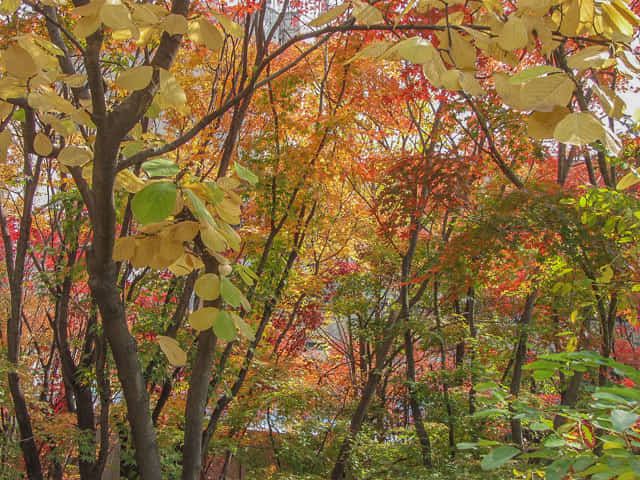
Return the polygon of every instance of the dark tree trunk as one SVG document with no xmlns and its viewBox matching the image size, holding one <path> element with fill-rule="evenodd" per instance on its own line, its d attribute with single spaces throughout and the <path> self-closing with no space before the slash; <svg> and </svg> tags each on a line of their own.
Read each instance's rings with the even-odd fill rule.
<svg viewBox="0 0 640 480">
<path fill-rule="evenodd" d="M 517 345 L 515 351 L 513 365 L 513 372 L 510 385 L 510 393 L 513 398 L 517 398 L 520 392 L 522 377 L 522 368 L 526 362 L 527 356 L 527 343 L 529 335 L 529 329 L 532 319 L 537 294 L 537 290 L 535 290 L 527 296 L 524 310 L 519 323 L 519 335 Z M 513 442 L 519 445 L 523 445 L 522 427 L 520 419 L 513 418 L 511 421 L 511 430 Z"/>
<path fill-rule="evenodd" d="M 432 465 L 431 456 L 431 445 L 428 433 L 425 428 L 416 389 L 416 377 L 413 341 L 411 332 L 408 328 L 405 333 L 405 350 L 407 365 L 407 376 L 409 396 L 409 401 L 412 415 L 417 435 L 421 446 L 423 465 L 429 467 Z"/>
</svg>

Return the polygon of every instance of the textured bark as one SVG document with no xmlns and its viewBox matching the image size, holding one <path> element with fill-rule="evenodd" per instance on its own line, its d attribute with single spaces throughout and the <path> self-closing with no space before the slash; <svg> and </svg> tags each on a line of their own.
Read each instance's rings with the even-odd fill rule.
<svg viewBox="0 0 640 480">
<path fill-rule="evenodd" d="M 522 368 L 526 362 L 527 356 L 527 343 L 529 335 L 529 327 L 531 323 L 537 294 L 537 290 L 535 290 L 527 296 L 524 309 L 519 326 L 519 337 L 515 352 L 513 364 L 513 372 L 510 385 L 510 393 L 515 399 L 519 396 L 522 378 Z M 511 430 L 513 442 L 519 445 L 523 445 L 522 427 L 520 419 L 511 419 Z"/>
<path fill-rule="evenodd" d="M 431 445 L 428 433 L 425 428 L 415 386 L 416 378 L 413 342 L 411 331 L 407 330 L 405 333 L 405 350 L 407 365 L 407 375 L 410 407 L 416 431 L 421 447 L 423 465 L 429 467 L 432 465 L 431 456 Z"/>
<path fill-rule="evenodd" d="M 19 233 L 14 252 L 14 246 L 9 233 L 7 221 L 0 204 L 0 221 L 5 252 L 5 260 L 9 279 L 10 299 L 10 311 L 7 323 L 7 358 L 9 362 L 8 377 L 9 388 L 20 433 L 20 447 L 22 451 L 28 478 L 32 480 L 41 480 L 43 476 L 38 447 L 35 442 L 30 415 L 25 397 L 20 384 L 20 380 L 17 370 L 19 363 L 22 321 L 23 295 L 23 284 L 25 265 L 31 230 L 33 201 L 40 173 L 40 165 L 41 159 L 36 160 L 35 169 L 32 161 L 35 156 L 32 150 L 32 145 L 35 134 L 35 117 L 32 109 L 24 107 L 26 120 L 23 124 L 24 171 L 25 181 L 22 215 L 20 221 Z"/>
</svg>

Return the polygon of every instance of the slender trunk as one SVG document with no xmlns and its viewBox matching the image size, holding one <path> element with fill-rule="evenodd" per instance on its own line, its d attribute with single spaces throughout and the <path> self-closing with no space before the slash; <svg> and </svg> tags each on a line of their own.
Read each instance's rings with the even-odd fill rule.
<svg viewBox="0 0 640 480">
<path fill-rule="evenodd" d="M 519 336 L 517 346 L 515 352 L 513 366 L 513 372 L 510 385 L 510 393 L 513 398 L 517 398 L 520 392 L 522 376 L 522 370 L 527 358 L 527 343 L 529 335 L 529 327 L 531 323 L 537 294 L 537 290 L 535 290 L 527 296 L 524 311 L 522 315 L 519 327 Z M 511 424 L 512 441 L 519 445 L 523 444 L 522 428 L 521 421 L 512 417 Z"/>
<path fill-rule="evenodd" d="M 421 447 L 423 465 L 429 467 L 432 465 L 431 456 L 431 447 L 430 440 L 425 428 L 416 389 L 416 378 L 413 342 L 411 332 L 408 328 L 405 333 L 405 350 L 407 365 L 407 376 L 409 396 L 409 401 L 412 415 L 416 431 Z"/>
<path fill-rule="evenodd" d="M 475 292 L 472 286 L 468 288 L 467 298 L 465 312 L 465 316 L 468 324 L 471 343 L 469 358 L 469 379 L 470 385 L 468 395 L 469 415 L 472 416 L 476 410 L 476 394 L 475 390 L 476 378 L 475 366 L 477 337 L 477 328 L 475 322 Z M 472 425 L 472 440 L 477 442 L 477 432 L 474 425 Z"/>
<path fill-rule="evenodd" d="M 23 124 L 24 150 L 24 169 L 25 181 L 23 207 L 18 239 L 16 243 L 15 254 L 6 218 L 0 204 L 0 217 L 10 291 L 10 313 L 7 322 L 7 357 L 10 365 L 8 369 L 8 384 L 21 437 L 20 444 L 28 478 L 32 480 L 41 480 L 43 476 L 38 447 L 35 442 L 31 420 L 17 370 L 19 365 L 22 321 L 23 295 L 23 282 L 26 258 L 30 237 L 32 218 L 33 201 L 39 177 L 41 159 L 37 160 L 34 169 L 32 162 L 33 153 L 32 146 L 35 135 L 35 116 L 33 110 L 25 107 L 26 120 Z"/>
<path fill-rule="evenodd" d="M 453 415 L 453 408 L 449 394 L 449 387 L 448 380 L 446 380 L 446 345 L 443 335 L 440 316 L 439 312 L 438 295 L 439 286 L 438 281 L 434 281 L 434 310 L 436 322 L 436 326 L 438 334 L 440 346 L 441 368 L 443 394 L 443 398 L 447 413 L 448 437 L 450 454 L 451 458 L 455 457 L 455 437 Z"/>
</svg>

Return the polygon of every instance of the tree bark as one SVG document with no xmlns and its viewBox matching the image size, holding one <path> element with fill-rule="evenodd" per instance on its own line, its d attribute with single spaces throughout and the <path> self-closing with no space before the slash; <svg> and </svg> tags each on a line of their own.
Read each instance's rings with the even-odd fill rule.
<svg viewBox="0 0 640 480">
<path fill-rule="evenodd" d="M 423 465 L 429 467 L 432 465 L 431 456 L 431 445 L 428 433 L 425 428 L 415 385 L 416 379 L 415 363 L 413 341 L 411 332 L 408 328 L 405 332 L 405 350 L 407 365 L 407 375 L 410 407 L 416 431 L 421 447 Z"/>
<path fill-rule="evenodd" d="M 537 290 L 535 290 L 527 296 L 524 309 L 519 326 L 519 336 L 517 345 L 515 351 L 513 366 L 513 372 L 510 385 L 510 393 L 513 398 L 517 398 L 520 392 L 522 376 L 522 370 L 527 358 L 527 343 L 529 335 L 529 328 L 531 323 L 537 295 Z M 520 419 L 511 418 L 511 430 L 513 442 L 519 445 L 523 444 L 522 428 Z"/>
</svg>

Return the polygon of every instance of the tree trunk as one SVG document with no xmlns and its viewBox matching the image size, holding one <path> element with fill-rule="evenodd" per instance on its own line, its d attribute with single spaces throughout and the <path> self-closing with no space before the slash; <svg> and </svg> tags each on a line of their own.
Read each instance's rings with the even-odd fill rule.
<svg viewBox="0 0 640 480">
<path fill-rule="evenodd" d="M 520 392 L 522 376 L 522 368 L 526 361 L 527 357 L 527 343 L 529 335 L 529 327 L 531 323 L 537 294 L 537 290 L 535 290 L 527 296 L 524 309 L 519 326 L 519 337 L 515 352 L 513 364 L 513 372 L 510 385 L 510 393 L 513 398 L 517 398 Z M 523 444 L 522 428 L 520 419 L 511 418 L 511 430 L 513 442 L 519 445 Z"/>
<path fill-rule="evenodd" d="M 432 467 L 431 454 L 431 447 L 430 440 L 425 428 L 415 385 L 416 379 L 414 351 L 411 332 L 408 328 L 405 333 L 405 350 L 407 365 L 407 375 L 410 407 L 416 431 L 421 447 L 423 462 L 423 466 Z"/>
</svg>

